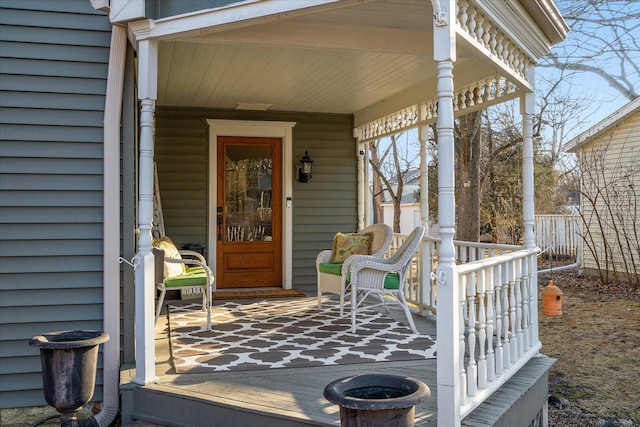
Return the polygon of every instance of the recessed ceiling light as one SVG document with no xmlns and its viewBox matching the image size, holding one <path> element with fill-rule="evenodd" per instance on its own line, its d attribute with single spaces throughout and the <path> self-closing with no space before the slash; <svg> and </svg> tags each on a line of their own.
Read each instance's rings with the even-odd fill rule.
<svg viewBox="0 0 640 427">
<path fill-rule="evenodd" d="M 238 103 L 235 108 L 235 109 L 244 110 L 256 110 L 265 111 L 270 108 L 273 104 L 255 103 Z"/>
</svg>

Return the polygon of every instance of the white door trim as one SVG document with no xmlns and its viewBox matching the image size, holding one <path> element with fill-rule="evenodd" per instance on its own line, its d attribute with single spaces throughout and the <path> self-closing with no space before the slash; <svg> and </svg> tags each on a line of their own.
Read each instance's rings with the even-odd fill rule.
<svg viewBox="0 0 640 427">
<path fill-rule="evenodd" d="M 292 289 L 292 234 L 293 228 L 291 203 L 286 202 L 292 200 L 293 178 L 292 147 L 293 147 L 292 132 L 296 122 L 265 121 L 226 120 L 209 119 L 205 120 L 209 127 L 209 180 L 208 205 L 208 263 L 216 274 L 216 214 L 217 184 L 213 181 L 217 176 L 217 136 L 260 137 L 280 137 L 283 141 L 282 154 L 283 158 L 282 177 L 282 222 L 283 243 L 282 248 L 283 254 L 282 259 L 283 289 Z"/>
</svg>

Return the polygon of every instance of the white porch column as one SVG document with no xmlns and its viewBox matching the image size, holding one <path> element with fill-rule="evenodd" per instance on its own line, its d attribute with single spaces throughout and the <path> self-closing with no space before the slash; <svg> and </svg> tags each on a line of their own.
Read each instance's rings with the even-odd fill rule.
<svg viewBox="0 0 640 427">
<path fill-rule="evenodd" d="M 440 0 L 441 13 L 434 25 L 434 57 L 438 65 L 438 78 L 437 82 L 438 104 L 437 126 L 438 136 L 438 218 L 441 240 L 437 273 L 439 280 L 437 286 L 437 350 L 437 423 L 439 427 L 459 426 L 461 421 L 460 416 L 461 395 L 459 378 L 460 372 L 460 321 L 458 313 L 459 308 L 458 303 L 460 293 L 455 272 L 455 250 L 453 241 L 455 232 L 454 160 L 453 64 L 456 59 L 455 20 L 455 0 Z"/>
<path fill-rule="evenodd" d="M 524 235 L 524 248 L 532 248 L 536 246 L 535 237 L 534 170 L 533 125 L 533 118 L 536 106 L 535 99 L 535 92 L 527 93 L 521 97 L 521 113 L 523 117 L 523 173 L 523 213 Z M 538 285 L 537 264 L 534 259 L 528 269 L 529 281 L 528 280 L 530 300 L 529 312 L 531 317 L 531 325 L 529 329 L 530 344 L 535 345 L 539 340 L 538 317 Z M 535 88 L 535 67 L 531 67 L 527 72 L 527 79 Z"/>
<path fill-rule="evenodd" d="M 421 126 L 418 132 L 418 136 L 420 147 L 420 200 L 421 224 L 426 230 L 425 234 L 428 234 L 429 230 L 429 220 L 428 197 L 429 192 L 428 189 L 428 169 L 427 148 L 426 143 L 428 139 L 429 131 L 428 126 Z"/>
<path fill-rule="evenodd" d="M 357 208 L 358 212 L 358 221 L 357 230 L 361 230 L 365 227 L 366 217 L 366 213 L 368 209 L 367 201 L 368 189 L 368 174 L 365 176 L 365 165 L 366 161 L 364 145 L 359 142 L 356 144 L 357 168 L 358 169 L 357 176 L 358 198 Z"/>
<path fill-rule="evenodd" d="M 535 92 L 523 94 L 520 102 L 523 119 L 523 178 L 523 212 L 524 234 L 524 244 L 525 248 L 531 248 L 535 246 L 535 235 L 534 230 L 535 218 L 534 193 L 533 130 L 533 115 L 535 111 Z M 532 84 L 535 80 L 535 67 L 530 67 L 527 78 Z"/>
<path fill-rule="evenodd" d="M 420 126 L 418 130 L 418 136 L 420 147 L 420 202 L 421 224 L 425 229 L 425 235 L 429 234 L 429 221 L 428 198 L 429 193 L 428 184 L 428 174 L 427 151 L 426 141 L 428 140 L 429 130 L 428 126 Z M 420 270 L 422 273 L 420 283 L 421 284 L 418 298 L 420 306 L 420 313 L 423 312 L 425 293 L 430 293 L 430 277 L 427 275 L 431 273 L 431 257 L 425 254 L 430 254 L 427 241 L 423 239 L 420 246 Z M 429 304 L 432 305 L 432 299 L 429 297 Z M 424 113 L 421 108 L 421 114 L 424 118 Z"/>
<path fill-rule="evenodd" d="M 138 52 L 139 57 L 138 90 L 138 97 L 141 103 L 140 123 L 138 220 L 138 265 L 135 273 L 135 277 L 136 373 L 133 382 L 144 385 L 152 382 L 155 378 L 155 337 L 154 294 L 155 290 L 154 277 L 154 259 L 152 251 L 152 237 L 154 174 L 154 162 L 153 158 L 154 142 L 154 117 L 155 101 L 157 97 L 157 59 L 158 49 L 156 40 L 140 40 Z"/>
</svg>

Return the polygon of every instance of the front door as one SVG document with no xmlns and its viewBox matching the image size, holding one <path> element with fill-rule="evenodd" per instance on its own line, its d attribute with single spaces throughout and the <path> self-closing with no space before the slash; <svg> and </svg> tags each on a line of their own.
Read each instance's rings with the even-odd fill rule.
<svg viewBox="0 0 640 427">
<path fill-rule="evenodd" d="M 216 216 L 217 251 L 216 282 L 218 288 L 282 287 L 282 235 L 281 231 L 282 217 L 282 138 L 219 136 L 217 140 L 217 201 Z"/>
</svg>

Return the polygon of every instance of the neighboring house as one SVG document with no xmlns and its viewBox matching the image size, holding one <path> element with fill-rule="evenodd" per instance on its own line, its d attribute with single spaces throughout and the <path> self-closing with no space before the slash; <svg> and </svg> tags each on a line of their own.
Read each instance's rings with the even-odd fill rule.
<svg viewBox="0 0 640 427">
<path fill-rule="evenodd" d="M 583 236 L 582 255 L 582 264 L 585 269 L 595 274 L 599 270 L 604 271 L 609 280 L 637 280 L 640 273 L 640 244 L 638 232 L 640 228 L 640 138 L 640 98 L 636 98 L 606 118 L 568 142 L 564 147 L 565 151 L 575 153 L 581 169 L 581 179 L 580 214 L 582 218 L 581 232 Z"/>
<path fill-rule="evenodd" d="M 421 208 L 419 198 L 416 194 L 420 188 L 420 173 L 419 169 L 412 169 L 407 172 L 403 188 L 403 194 L 401 202 L 400 234 L 408 234 L 417 226 L 421 225 Z M 383 222 L 393 228 L 394 214 L 394 205 L 388 192 L 384 192 L 385 199 L 382 204 L 383 216 Z M 392 179 L 391 183 L 395 188 L 397 179 Z"/>
<path fill-rule="evenodd" d="M 366 142 L 400 131 L 437 123 L 439 139 L 439 233 L 437 336 L 437 424 L 455 426 L 538 354 L 536 276 L 528 261 L 535 259 L 533 176 L 524 176 L 525 244 L 495 262 L 510 263 L 511 279 L 502 288 L 523 285 L 511 331 L 505 319 L 499 354 L 506 347 L 504 366 L 486 368 L 486 361 L 465 360 L 465 345 L 475 347 L 474 323 L 464 344 L 461 308 L 501 287 L 500 279 L 458 293 L 469 277 L 492 277 L 493 270 L 507 265 L 468 263 L 463 274 L 454 256 L 453 116 L 518 97 L 522 101 L 524 136 L 533 134 L 535 62 L 566 36 L 567 26 L 550 0 L 357 0 L 161 0 L 1 0 L 0 5 L 0 317 L 0 415 L 3 424 L 24 408 L 44 405 L 38 351 L 28 345 L 29 339 L 44 332 L 71 329 L 101 329 L 111 334 L 101 353 L 95 399 L 104 401 L 96 420 L 101 427 L 109 425 L 121 409 L 125 422 L 143 413 L 137 399 L 119 403 L 122 390 L 145 392 L 155 379 L 153 256 L 151 250 L 155 165 L 166 233 L 179 245 L 203 245 L 219 289 L 245 285 L 219 267 L 231 254 L 224 243 L 245 241 L 226 233 L 245 222 L 245 212 L 258 212 L 272 227 L 259 235 L 265 244 L 256 255 L 272 259 L 268 275 L 252 270 L 252 285 L 289 288 L 315 284 L 315 258 L 338 231 L 353 231 L 367 224 Z M 223 185 L 228 173 L 269 170 L 272 178 L 242 189 L 242 199 L 231 195 Z M 307 182 L 297 181 L 299 160 L 307 152 L 314 159 L 312 178 Z M 532 171 L 532 137 L 524 137 L 523 171 Z M 133 365 L 133 378 L 120 382 L 120 368 Z M 546 395 L 546 370 L 540 374 L 538 395 Z M 546 398 L 536 403 L 532 423 L 543 413 Z M 245 162 L 249 150 L 258 161 Z M 430 282 L 426 268 L 421 282 Z M 121 262 L 134 262 L 136 270 Z"/>
</svg>

